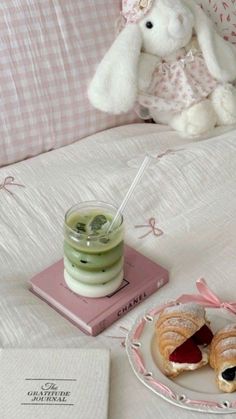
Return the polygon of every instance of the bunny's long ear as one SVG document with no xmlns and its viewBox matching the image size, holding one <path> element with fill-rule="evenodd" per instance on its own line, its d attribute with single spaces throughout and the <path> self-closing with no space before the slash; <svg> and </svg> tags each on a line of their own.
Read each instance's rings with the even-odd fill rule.
<svg viewBox="0 0 236 419">
<path fill-rule="evenodd" d="M 118 36 L 111 47 L 108 51 L 99 65 L 96 71 L 95 75 L 90 84 L 88 91 L 89 98 L 94 107 L 109 113 L 118 114 L 130 110 L 133 106 L 137 97 L 138 69 L 139 55 L 141 50 L 142 38 L 141 32 L 137 24 L 128 24 Z"/>
<path fill-rule="evenodd" d="M 212 22 L 203 11 L 195 2 L 194 0 L 185 0 L 188 7 L 190 7 L 193 12 L 195 19 L 194 27 L 197 35 L 199 44 L 201 49 L 209 71 L 213 77 L 222 82 L 228 82 L 236 80 L 236 49 L 233 45 L 226 41 L 219 35 L 217 33 Z"/>
</svg>

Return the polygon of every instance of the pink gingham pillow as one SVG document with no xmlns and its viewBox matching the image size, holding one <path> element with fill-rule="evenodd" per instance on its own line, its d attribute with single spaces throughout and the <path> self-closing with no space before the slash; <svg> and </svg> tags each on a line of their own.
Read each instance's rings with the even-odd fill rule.
<svg viewBox="0 0 236 419">
<path fill-rule="evenodd" d="M 116 36 L 115 25 L 120 12 L 120 0 L 0 0 L 0 7 L 0 166 L 4 165 L 65 145 L 94 133 L 111 127 L 133 122 L 137 118 L 133 113 L 115 117 L 95 110 L 90 104 L 87 97 L 87 86 L 95 71 L 96 66 L 100 61 Z"/>
<path fill-rule="evenodd" d="M 209 15 L 216 25 L 220 34 L 227 40 L 232 43 L 236 45 L 236 0 L 198 0 L 198 2 L 202 7 L 205 12 Z"/>
</svg>

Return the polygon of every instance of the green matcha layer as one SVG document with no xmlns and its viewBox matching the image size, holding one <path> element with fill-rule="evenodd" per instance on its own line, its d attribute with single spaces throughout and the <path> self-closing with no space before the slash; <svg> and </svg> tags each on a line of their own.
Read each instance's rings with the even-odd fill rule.
<svg viewBox="0 0 236 419">
<path fill-rule="evenodd" d="M 104 284 L 112 280 L 123 270 L 124 258 L 122 257 L 114 264 L 110 267 L 101 269 L 96 271 L 89 271 L 78 267 L 70 262 L 66 256 L 64 256 L 64 268 L 73 279 L 81 282 L 86 283 L 89 285 Z"/>
<path fill-rule="evenodd" d="M 64 252 L 69 261 L 78 267 L 85 270 L 91 271 L 95 271 L 110 267 L 118 261 L 122 257 L 124 244 L 123 241 L 121 242 L 115 247 L 105 252 L 99 253 L 88 253 L 82 252 L 69 245 L 65 240 L 64 245 Z"/>
</svg>

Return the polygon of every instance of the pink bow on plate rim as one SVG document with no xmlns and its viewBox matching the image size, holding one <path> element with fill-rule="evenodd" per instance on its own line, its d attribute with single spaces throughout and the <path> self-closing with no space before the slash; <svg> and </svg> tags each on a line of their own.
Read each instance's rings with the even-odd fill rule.
<svg viewBox="0 0 236 419">
<path fill-rule="evenodd" d="M 223 308 L 234 314 L 236 314 L 236 302 L 225 302 L 221 301 L 217 295 L 208 287 L 204 278 L 201 278 L 196 281 L 196 286 L 199 292 L 199 295 L 191 294 L 184 294 L 177 299 L 176 298 L 176 302 L 184 303 L 191 302 L 196 302 L 196 303 L 204 305 L 205 307 L 214 308 Z"/>
</svg>

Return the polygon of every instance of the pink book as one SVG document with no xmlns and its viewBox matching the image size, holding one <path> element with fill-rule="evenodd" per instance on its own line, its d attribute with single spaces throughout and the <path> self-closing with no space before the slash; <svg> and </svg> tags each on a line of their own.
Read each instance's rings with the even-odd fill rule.
<svg viewBox="0 0 236 419">
<path fill-rule="evenodd" d="M 126 244 L 125 246 L 124 278 L 122 284 L 115 292 L 108 296 L 101 298 L 85 298 L 75 293 L 68 288 L 64 280 L 64 270 L 63 259 L 57 262 L 32 278 L 29 283 L 31 291 L 42 299 L 86 333 L 95 336 L 101 332 L 136 306 L 156 291 L 162 286 L 167 283 L 169 278 L 168 271 Z"/>
</svg>

